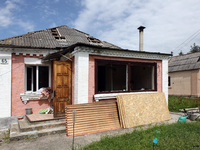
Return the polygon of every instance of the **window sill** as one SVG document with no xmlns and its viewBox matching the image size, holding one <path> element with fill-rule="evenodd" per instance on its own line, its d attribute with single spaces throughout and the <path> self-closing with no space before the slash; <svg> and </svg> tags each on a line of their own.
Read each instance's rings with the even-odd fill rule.
<svg viewBox="0 0 200 150">
<path fill-rule="evenodd" d="M 114 93 L 100 94 L 96 94 L 94 95 L 94 99 L 97 103 L 99 100 L 106 99 L 116 99 L 116 95 L 131 94 L 146 93 L 155 93 L 155 91 L 149 92 L 150 91 L 146 92 L 134 92 L 120 93 Z"/>
<path fill-rule="evenodd" d="M 20 94 L 21 100 L 25 103 L 23 104 L 27 104 L 27 102 L 31 100 L 31 101 L 36 100 L 47 100 L 47 97 L 45 96 L 40 99 L 37 98 L 41 95 L 40 94 L 32 93 L 22 93 L 24 94 Z M 53 95 L 52 93 L 51 99 L 48 99 L 49 103 L 51 100 L 52 98 L 53 100 Z"/>
</svg>

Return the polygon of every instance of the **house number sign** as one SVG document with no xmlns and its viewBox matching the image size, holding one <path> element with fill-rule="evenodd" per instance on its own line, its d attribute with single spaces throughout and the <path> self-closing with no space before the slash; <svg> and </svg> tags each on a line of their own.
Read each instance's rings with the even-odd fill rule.
<svg viewBox="0 0 200 150">
<path fill-rule="evenodd" d="M 5 58 L 1 58 L 0 60 L 1 64 L 8 64 L 8 60 Z"/>
</svg>

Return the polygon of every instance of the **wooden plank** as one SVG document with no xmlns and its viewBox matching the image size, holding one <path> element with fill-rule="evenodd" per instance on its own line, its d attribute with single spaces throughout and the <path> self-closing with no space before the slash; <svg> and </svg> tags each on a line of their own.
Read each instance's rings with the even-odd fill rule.
<svg viewBox="0 0 200 150">
<path fill-rule="evenodd" d="M 112 101 L 113 102 L 108 101 L 110 102 L 105 102 L 89 103 L 85 104 L 69 105 L 66 106 L 65 116 L 66 118 L 66 132 L 68 136 L 72 136 L 73 134 L 73 115 L 72 111 L 76 109 L 75 125 L 75 129 L 74 127 L 75 132 L 75 136 L 80 135 L 88 134 L 89 133 L 93 133 L 111 130 L 120 128 L 119 118 L 117 109 L 117 105 L 116 102 Z"/>
</svg>

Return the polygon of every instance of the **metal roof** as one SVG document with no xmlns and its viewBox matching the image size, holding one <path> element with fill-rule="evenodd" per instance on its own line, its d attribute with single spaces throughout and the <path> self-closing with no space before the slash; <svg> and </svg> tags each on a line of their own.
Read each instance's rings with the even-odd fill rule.
<svg viewBox="0 0 200 150">
<path fill-rule="evenodd" d="M 45 48 L 52 49 L 64 47 L 67 47 L 76 43 L 82 43 L 92 45 L 99 45 L 103 47 L 117 48 L 121 48 L 117 46 L 107 42 L 99 40 L 94 38 L 88 34 L 73 28 L 71 28 L 65 25 L 61 25 L 63 26 L 60 26 L 43 30 L 31 32 L 29 32 L 26 34 L 0 40 L 0 46 L 7 46 L 20 47 L 39 48 Z M 96 40 L 92 40 L 92 39 L 94 39 Z"/>
<path fill-rule="evenodd" d="M 194 52 L 196 53 L 191 53 L 179 56 L 175 56 L 170 58 L 169 61 L 168 65 L 169 67 L 168 71 L 170 72 L 181 71 L 191 70 L 198 69 L 200 68 L 200 52 Z"/>
</svg>

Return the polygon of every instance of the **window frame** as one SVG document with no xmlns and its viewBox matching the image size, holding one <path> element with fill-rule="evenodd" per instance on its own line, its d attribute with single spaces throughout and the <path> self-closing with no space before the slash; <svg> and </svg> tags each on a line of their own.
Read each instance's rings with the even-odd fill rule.
<svg viewBox="0 0 200 150">
<path fill-rule="evenodd" d="M 49 70 L 49 82 L 48 84 L 50 88 L 51 86 L 51 65 L 49 64 L 25 64 L 25 75 L 24 73 L 25 78 L 23 79 L 25 79 L 24 86 L 25 87 L 24 90 L 25 93 L 36 93 L 39 89 L 39 66 L 47 66 Z M 32 82 L 33 80 L 33 66 L 36 66 L 36 91 L 33 91 L 33 83 L 32 83 L 31 88 L 32 89 L 28 91 L 27 88 L 27 68 L 32 68 Z"/>
<path fill-rule="evenodd" d="M 119 93 L 136 92 L 142 92 L 153 91 L 157 91 L 157 63 L 155 62 L 143 62 L 129 61 L 125 61 L 109 60 L 99 59 L 95 59 L 95 94 L 100 94 L 115 93 Z M 98 64 L 100 63 L 111 64 L 115 64 L 126 65 L 126 75 L 127 73 L 126 80 L 126 90 L 124 91 L 115 91 L 111 92 L 113 91 L 107 92 L 99 92 L 98 89 Z M 154 90 L 130 90 L 131 70 L 131 65 L 144 65 L 153 66 L 154 68 Z"/>
</svg>

